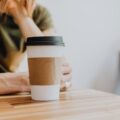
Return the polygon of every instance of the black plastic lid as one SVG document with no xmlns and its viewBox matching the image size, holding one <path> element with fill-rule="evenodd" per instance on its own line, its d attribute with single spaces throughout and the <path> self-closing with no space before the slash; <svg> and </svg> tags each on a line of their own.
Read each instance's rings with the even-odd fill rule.
<svg viewBox="0 0 120 120">
<path fill-rule="evenodd" d="M 60 36 L 45 36 L 43 37 L 31 37 L 27 38 L 26 46 L 32 46 L 45 45 L 53 45 L 60 46 L 64 46 L 63 38 Z"/>
</svg>

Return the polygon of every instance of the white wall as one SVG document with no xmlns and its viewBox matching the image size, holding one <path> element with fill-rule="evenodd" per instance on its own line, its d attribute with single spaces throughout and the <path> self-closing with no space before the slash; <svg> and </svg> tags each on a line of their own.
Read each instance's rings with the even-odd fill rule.
<svg viewBox="0 0 120 120">
<path fill-rule="evenodd" d="M 71 64 L 73 68 L 73 87 L 76 88 L 93 88 L 110 92 L 118 92 L 120 79 L 119 76 L 120 73 L 119 68 L 119 61 L 120 39 L 120 0 L 39 0 L 37 1 L 43 4 L 48 7 L 52 14 L 56 25 L 56 27 L 59 33 L 63 35 L 67 45 L 66 54 L 67 57 Z"/>
</svg>

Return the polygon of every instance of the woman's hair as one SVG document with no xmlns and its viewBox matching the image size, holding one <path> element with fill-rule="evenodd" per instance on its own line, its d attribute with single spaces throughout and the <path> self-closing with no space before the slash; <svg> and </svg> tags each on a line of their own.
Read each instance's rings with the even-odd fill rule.
<svg viewBox="0 0 120 120">
<path fill-rule="evenodd" d="M 36 3 L 36 0 L 14 0 L 13 3 L 11 1 L 13 0 L 7 1 L 9 0 L 0 0 L 0 14 L 4 13 L 8 13 L 9 12 L 8 7 L 9 5 L 13 6 L 13 4 L 17 4 L 19 6 L 24 6 L 25 7 L 27 11 L 29 16 L 31 16 L 35 7 Z M 31 10 L 28 9 L 32 8 L 31 9 Z M 14 10 L 14 12 L 15 12 L 15 11 Z"/>
</svg>

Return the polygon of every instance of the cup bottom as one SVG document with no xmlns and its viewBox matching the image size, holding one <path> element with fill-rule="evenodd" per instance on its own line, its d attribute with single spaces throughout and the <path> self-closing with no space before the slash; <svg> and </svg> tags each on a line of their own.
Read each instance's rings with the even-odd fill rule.
<svg viewBox="0 0 120 120">
<path fill-rule="evenodd" d="M 33 100 L 42 101 L 47 101 L 58 100 L 59 98 L 60 89 L 60 85 L 31 85 L 31 92 L 32 98 Z"/>
</svg>

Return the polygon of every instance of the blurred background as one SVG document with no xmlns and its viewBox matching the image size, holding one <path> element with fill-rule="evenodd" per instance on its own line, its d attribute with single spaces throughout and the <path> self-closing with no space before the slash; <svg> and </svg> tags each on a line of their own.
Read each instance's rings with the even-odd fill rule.
<svg viewBox="0 0 120 120">
<path fill-rule="evenodd" d="M 120 92 L 120 0 L 37 0 L 39 3 L 47 7 L 51 13 L 53 17 L 57 32 L 64 37 L 64 41 L 66 42 L 66 56 L 71 65 L 73 69 L 73 80 L 72 78 L 73 85 L 73 89 L 84 88 L 90 88 L 119 94 Z M 18 71 L 22 72 L 27 70 L 26 61 L 26 59 L 25 59 L 18 70 Z"/>
</svg>

